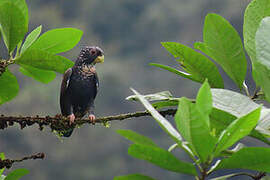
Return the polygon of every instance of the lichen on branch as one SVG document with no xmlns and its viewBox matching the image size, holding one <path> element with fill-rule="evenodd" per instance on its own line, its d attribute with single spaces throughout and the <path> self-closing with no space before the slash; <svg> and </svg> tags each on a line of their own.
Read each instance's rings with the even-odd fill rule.
<svg viewBox="0 0 270 180">
<path fill-rule="evenodd" d="M 14 60 L 6 60 L 0 59 L 0 76 L 4 73 L 8 65 L 15 63 L 14 62 Z"/>
<path fill-rule="evenodd" d="M 41 130 L 45 127 L 43 126 L 48 126 L 53 130 L 57 130 L 68 129 L 71 127 L 76 127 L 76 125 L 80 126 L 84 124 L 91 124 L 91 122 L 87 119 L 75 119 L 75 122 L 71 125 L 69 125 L 69 122 L 66 117 L 63 116 L 58 114 L 59 115 L 51 116 L 10 116 L 0 115 L 0 129 L 5 129 L 12 126 L 16 123 L 20 125 L 21 129 L 22 129 L 28 126 L 33 126 L 31 125 L 37 124 L 38 125 L 40 130 Z M 135 117 L 151 116 L 151 114 L 147 111 L 140 111 L 136 112 L 130 113 L 116 115 L 112 116 L 108 116 L 97 118 L 95 122 L 98 123 L 105 123 L 110 121 L 119 120 L 123 120 Z M 176 109 L 169 109 L 165 110 L 159 111 L 160 114 L 164 116 L 173 115 L 176 113 Z"/>
<path fill-rule="evenodd" d="M 0 169 L 4 168 L 8 168 L 8 169 L 12 167 L 13 163 L 16 163 L 21 162 L 25 160 L 28 160 L 33 159 L 31 160 L 40 159 L 44 159 L 45 155 L 44 153 L 39 153 L 35 154 L 21 158 L 22 159 L 7 159 L 1 160 L 1 157 L 0 160 Z"/>
</svg>

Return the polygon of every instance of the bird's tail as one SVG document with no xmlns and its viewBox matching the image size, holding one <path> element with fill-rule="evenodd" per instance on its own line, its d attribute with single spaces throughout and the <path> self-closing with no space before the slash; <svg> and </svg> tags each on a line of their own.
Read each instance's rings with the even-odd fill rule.
<svg viewBox="0 0 270 180">
<path fill-rule="evenodd" d="M 63 137 L 70 137 L 72 135 L 74 128 L 69 128 L 71 129 L 66 130 L 62 133 L 63 135 Z"/>
<path fill-rule="evenodd" d="M 74 128 L 69 128 L 71 129 L 58 130 L 53 131 L 60 137 L 70 137 L 72 135 Z"/>
</svg>

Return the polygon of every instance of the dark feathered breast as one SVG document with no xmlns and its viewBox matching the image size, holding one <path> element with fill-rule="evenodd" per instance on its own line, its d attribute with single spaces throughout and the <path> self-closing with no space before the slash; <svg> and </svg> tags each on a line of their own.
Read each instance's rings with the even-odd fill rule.
<svg viewBox="0 0 270 180">
<path fill-rule="evenodd" d="M 85 71 L 84 72 L 82 68 L 80 69 L 72 68 L 72 72 L 67 80 L 66 86 L 65 90 L 62 86 L 61 90 L 61 94 L 60 101 L 62 114 L 66 116 L 71 114 L 72 111 L 74 113 L 76 117 L 82 117 L 90 110 L 94 103 L 94 100 L 97 94 L 98 84 L 98 78 L 96 72 L 90 72 Z M 65 108 L 66 104 L 70 104 L 72 108 L 72 109 Z"/>
</svg>

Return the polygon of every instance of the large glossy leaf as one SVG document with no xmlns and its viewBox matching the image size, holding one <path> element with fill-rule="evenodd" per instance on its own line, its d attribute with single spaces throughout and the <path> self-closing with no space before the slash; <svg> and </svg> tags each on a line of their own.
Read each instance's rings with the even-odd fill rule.
<svg viewBox="0 0 270 180">
<path fill-rule="evenodd" d="M 248 97 L 236 92 L 230 90 L 220 89 L 211 89 L 213 100 L 213 107 L 220 109 L 229 113 L 239 118 L 243 116 L 260 107 L 260 105 L 254 102 Z M 267 107 L 262 107 L 261 115 L 260 119 L 256 128 L 256 132 L 257 131 L 266 136 L 270 136 L 270 111 Z"/>
<path fill-rule="evenodd" d="M 36 40 L 40 34 L 41 32 L 42 27 L 41 25 L 35 29 L 29 34 L 25 40 L 25 41 L 22 46 L 21 51 L 20 53 L 23 54 Z"/>
<path fill-rule="evenodd" d="M 177 131 L 170 123 L 167 119 L 166 119 L 155 109 L 154 108 L 143 96 L 133 89 L 131 89 L 137 97 L 139 100 L 150 113 L 155 120 L 156 120 L 163 130 L 171 136 L 177 143 L 182 144 L 182 138 L 180 134 Z"/>
<path fill-rule="evenodd" d="M 143 175 L 139 174 L 129 174 L 131 175 L 120 176 L 114 177 L 114 180 L 154 180 L 154 179 L 148 176 Z"/>
<path fill-rule="evenodd" d="M 264 172 L 270 172 L 270 148 L 258 147 L 246 147 L 248 148 L 243 148 L 237 152 L 235 153 L 230 157 L 222 160 L 217 167 L 216 170 L 221 169 L 246 169 L 259 171 Z"/>
<path fill-rule="evenodd" d="M 219 137 L 222 131 L 226 129 L 233 121 L 237 119 L 237 117 L 227 112 L 223 111 L 219 109 L 213 108 L 213 109 L 210 115 L 210 122 L 213 134 L 215 134 L 216 137 Z M 253 129 L 249 135 L 250 136 L 259 140 L 269 145 L 270 145 L 270 142 L 266 136 L 255 129 Z M 261 117 L 264 116 L 262 115 L 263 111 L 261 111 Z M 259 126 L 255 127 L 258 128 L 258 127 Z M 270 126 L 269 124 L 268 126 Z M 267 127 L 266 125 L 265 127 Z"/>
<path fill-rule="evenodd" d="M 270 52 L 269 54 L 270 48 L 270 40 L 265 37 L 270 37 L 270 17 L 265 17 L 262 21 L 258 29 L 255 37 L 256 49 L 256 61 L 253 60 L 253 67 L 254 65 L 253 73 L 256 77 L 255 82 L 256 80 L 257 86 L 261 86 L 267 100 L 270 102 L 270 75 L 269 77 L 270 69 Z"/>
<path fill-rule="evenodd" d="M 203 83 L 207 78 L 209 83 L 212 87 L 222 88 L 224 87 L 223 80 L 215 64 L 206 57 L 205 56 L 186 46 L 179 43 L 173 42 L 163 42 L 162 45 L 176 58 L 180 58 L 177 60 L 181 65 L 182 67 L 187 73 L 192 80 Z"/>
<path fill-rule="evenodd" d="M 124 137 L 129 140 L 133 142 L 133 143 L 147 145 L 152 146 L 156 146 L 156 144 L 152 141 L 153 140 L 149 138 L 135 132 L 131 130 L 119 130 L 121 129 L 117 130 L 116 132 Z"/>
<path fill-rule="evenodd" d="M 58 29 L 54 29 L 46 32 L 40 36 L 37 40 L 32 46 L 31 48 L 43 50 L 49 52 L 53 54 L 55 54 L 67 51 L 73 48 L 80 40 L 83 33 L 81 30 L 73 28 L 60 28 Z"/>
<path fill-rule="evenodd" d="M 11 100 L 12 99 L 18 94 L 19 88 L 19 86 L 16 78 L 6 67 L 6 71 L 0 76 L 0 105 L 6 102 Z"/>
<path fill-rule="evenodd" d="M 55 79 L 56 76 L 55 72 L 36 68 L 31 66 L 25 65 L 20 65 L 20 67 L 19 69 L 21 73 L 38 81 L 42 83 L 44 83 L 46 84 L 50 82 Z"/>
<path fill-rule="evenodd" d="M 209 118 L 207 114 L 201 113 L 204 112 L 198 109 L 199 107 L 194 104 L 187 99 L 182 97 L 179 101 L 179 106 L 176 114 L 175 117 L 176 124 L 178 129 L 187 142 L 189 142 L 192 147 L 192 149 L 196 151 L 196 154 L 198 154 L 200 158 L 203 162 L 207 161 L 208 157 L 212 152 L 215 146 L 216 140 L 210 133 L 209 120 Z"/>
<path fill-rule="evenodd" d="M 252 111 L 258 108 L 261 105 L 259 105 L 251 100 L 249 97 L 234 91 L 223 89 L 211 89 L 213 102 L 213 106 L 218 109 L 224 110 L 224 111 L 228 112 L 237 117 L 240 117 L 247 114 Z"/>
<path fill-rule="evenodd" d="M 0 28 L 5 44 L 8 49 L 9 52 L 12 52 L 15 48 L 18 43 L 24 38 L 24 36 L 28 29 L 28 24 L 27 17 L 24 16 L 24 14 L 19 7 L 12 2 L 14 1 L 5 1 L 7 2 L 0 3 Z"/>
<path fill-rule="evenodd" d="M 29 16 L 28 18 L 28 8 L 26 3 L 25 0 L 1 0 L 0 3 L 0 4 L 3 3 L 10 2 L 12 3 L 21 10 L 23 14 L 26 19 L 28 25 Z"/>
<path fill-rule="evenodd" d="M 230 147 L 238 141 L 249 134 L 256 125 L 259 119 L 260 115 L 261 108 L 258 108 L 250 113 L 238 119 L 233 121 L 221 134 L 219 138 L 217 146 L 215 150 L 215 155 L 217 155 L 224 150 L 225 150 Z"/>
<path fill-rule="evenodd" d="M 12 171 L 6 176 L 5 180 L 18 180 L 22 177 L 29 173 L 29 170 L 25 169 L 21 168 L 23 169 L 17 169 Z"/>
<path fill-rule="evenodd" d="M 72 67 L 74 63 L 66 58 L 62 56 L 55 55 L 51 53 L 49 53 L 43 50 L 38 49 L 30 48 L 19 58 L 15 61 L 17 64 L 22 65 L 26 65 L 45 70 L 54 71 L 61 73 L 64 73 L 68 68 Z"/>
<path fill-rule="evenodd" d="M 129 147 L 128 154 L 136 158 L 145 160 L 162 168 L 170 171 L 182 173 L 192 175 L 196 175 L 196 169 L 192 163 L 185 162 L 178 159 L 171 153 L 166 150 L 162 149 L 158 147 L 149 146 L 138 144 L 133 144 Z"/>
<path fill-rule="evenodd" d="M 243 30 L 244 42 L 245 48 L 251 58 L 252 62 L 256 60 L 256 52 L 255 39 L 255 35 L 260 24 L 262 19 L 267 16 L 270 16 L 270 0 L 253 0 L 247 7 L 245 11 L 244 18 Z"/>
<path fill-rule="evenodd" d="M 246 9 L 244 17 L 243 34 L 245 47 L 251 59 L 252 63 L 252 69 L 253 77 L 257 85 L 257 86 L 261 86 L 263 90 L 266 95 L 266 100 L 270 101 L 269 89 L 270 83 L 269 84 L 270 79 L 268 75 L 269 73 L 269 67 L 266 66 L 260 62 L 257 61 L 259 61 L 257 55 L 256 56 L 257 52 L 258 45 L 256 45 L 256 35 L 258 38 L 258 36 L 262 38 L 263 35 L 260 33 L 255 34 L 257 32 L 261 22 L 264 17 L 270 16 L 270 0 L 253 0 L 248 6 Z M 265 35 L 269 33 L 265 31 Z M 268 47 L 263 48 L 267 50 Z M 265 41 L 267 41 L 267 38 L 265 38 Z"/>
<path fill-rule="evenodd" d="M 247 67 L 247 62 L 245 56 L 241 39 L 237 32 L 231 25 L 228 21 L 221 16 L 216 14 L 208 14 L 205 19 L 204 26 L 203 34 L 204 46 L 200 48 L 202 44 L 196 45 L 194 46 L 196 47 L 215 60 L 219 64 L 221 65 L 224 70 L 229 76 L 238 86 L 242 90 L 242 85 L 246 75 Z"/>
</svg>

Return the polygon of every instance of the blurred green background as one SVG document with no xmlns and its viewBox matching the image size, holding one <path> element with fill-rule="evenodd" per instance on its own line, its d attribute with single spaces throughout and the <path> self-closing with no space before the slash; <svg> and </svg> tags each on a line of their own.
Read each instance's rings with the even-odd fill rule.
<svg viewBox="0 0 270 180">
<path fill-rule="evenodd" d="M 172 56 L 167 53 L 160 45 L 160 41 L 176 41 L 191 46 L 196 41 L 201 41 L 204 17 L 208 13 L 218 13 L 230 21 L 240 34 L 242 34 L 243 14 L 246 6 L 251 0 L 147 0 L 143 1 L 131 0 L 36 0 L 32 1 L 27 0 L 30 17 L 29 32 L 39 25 L 43 25 L 43 32 L 53 28 L 72 27 L 78 28 L 84 31 L 83 38 L 76 48 L 62 55 L 74 61 L 83 45 L 98 45 L 105 51 L 105 63 L 97 66 L 100 82 L 99 94 L 96 99 L 96 116 L 103 116 L 143 110 L 141 104 L 126 101 L 125 97 L 131 95 L 130 86 L 144 94 L 167 90 L 171 91 L 174 96 L 179 96 L 195 97 L 199 84 L 187 80 L 170 73 L 148 65 L 151 61 L 173 66 L 177 65 Z M 22 130 L 17 126 L 0 132 L 0 152 L 5 152 L 7 158 L 17 158 L 37 152 L 44 152 L 46 156 L 45 160 L 26 161 L 12 167 L 15 168 L 24 167 L 30 170 L 30 174 L 22 179 L 34 180 L 63 179 L 68 180 L 79 179 L 104 180 L 111 179 L 115 176 L 133 173 L 142 173 L 153 177 L 159 180 L 166 179 L 193 179 L 190 177 L 166 171 L 140 160 L 135 159 L 127 155 L 129 142 L 115 133 L 115 129 L 131 129 L 150 137 L 163 148 L 167 148 L 173 143 L 152 118 L 148 117 L 115 122 L 111 123 L 111 128 L 106 128 L 101 125 L 85 126 L 75 130 L 73 136 L 61 142 L 48 128 L 41 132 L 36 126 Z M 54 81 L 48 84 L 42 84 L 20 74 L 15 64 L 11 69 L 17 76 L 20 86 L 20 92 L 16 98 L 0 107 L 0 114 L 11 115 L 53 115 L 60 113 L 59 102 L 59 92 L 62 75 L 58 75 Z M 226 88 L 232 89 L 236 88 L 225 75 Z M 182 151 L 176 151 L 176 156 L 189 160 Z M 2 41 L 1 43 L 0 53 L 5 54 Z"/>
</svg>

